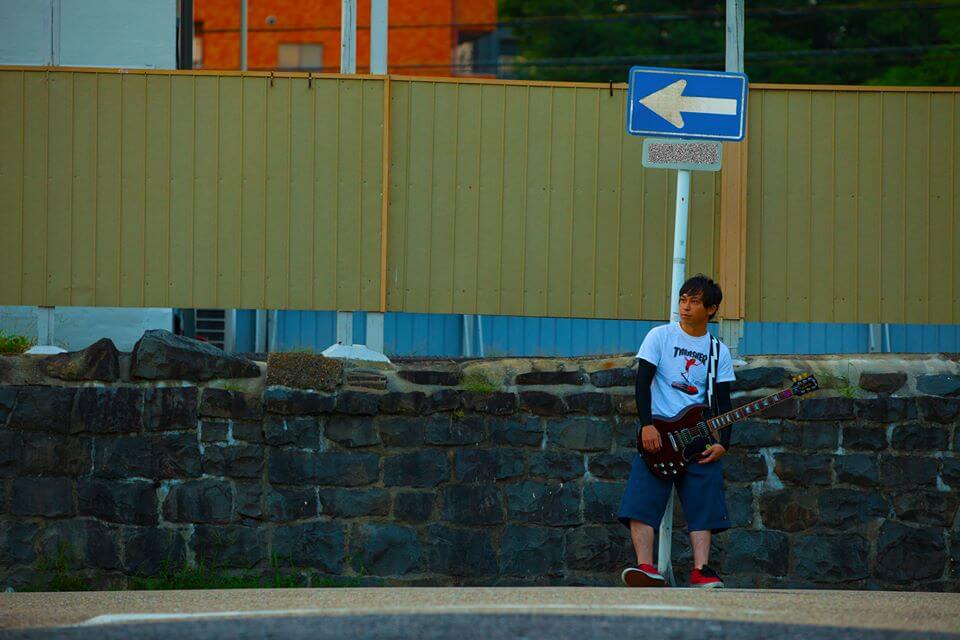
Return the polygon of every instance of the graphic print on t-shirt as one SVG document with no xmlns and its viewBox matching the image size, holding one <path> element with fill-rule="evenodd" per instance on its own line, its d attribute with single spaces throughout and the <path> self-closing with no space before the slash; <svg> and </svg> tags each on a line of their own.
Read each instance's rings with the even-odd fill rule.
<svg viewBox="0 0 960 640">
<path fill-rule="evenodd" d="M 703 364 L 708 359 L 706 355 L 693 351 L 679 347 L 674 347 L 674 358 L 683 358 L 684 364 L 683 371 L 677 371 L 683 380 L 675 380 L 670 384 L 673 388 L 689 395 L 697 395 L 699 391 L 698 387 L 690 380 L 689 374 L 691 367 Z"/>
</svg>

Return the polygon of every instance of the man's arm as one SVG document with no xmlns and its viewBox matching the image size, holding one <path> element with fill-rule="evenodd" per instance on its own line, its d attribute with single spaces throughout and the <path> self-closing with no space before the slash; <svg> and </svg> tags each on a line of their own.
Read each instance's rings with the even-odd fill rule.
<svg viewBox="0 0 960 640">
<path fill-rule="evenodd" d="M 730 395 L 730 382 L 718 382 L 716 390 L 717 395 L 718 407 L 720 414 L 728 412 L 732 410 L 732 405 Z M 731 433 L 732 427 L 728 427 L 720 430 L 720 444 L 728 451 L 730 447 Z"/>
<path fill-rule="evenodd" d="M 635 395 L 638 414 L 638 422 L 639 428 L 637 436 L 637 448 L 640 453 L 645 449 L 654 452 L 658 450 L 661 444 L 659 433 L 652 426 L 644 428 L 652 424 L 652 405 L 651 386 L 657 367 L 645 359 L 638 358 L 638 367 L 635 390 Z"/>
</svg>

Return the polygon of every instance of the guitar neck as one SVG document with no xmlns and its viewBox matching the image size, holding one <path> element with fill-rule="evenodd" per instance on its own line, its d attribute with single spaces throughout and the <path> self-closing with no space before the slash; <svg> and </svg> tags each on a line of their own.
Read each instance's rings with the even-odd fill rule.
<svg viewBox="0 0 960 640">
<path fill-rule="evenodd" d="M 728 427 L 736 422 L 775 405 L 794 397 L 792 390 L 788 388 L 771 395 L 742 406 L 732 411 L 720 415 L 705 422 L 709 428 L 714 431 Z"/>
</svg>

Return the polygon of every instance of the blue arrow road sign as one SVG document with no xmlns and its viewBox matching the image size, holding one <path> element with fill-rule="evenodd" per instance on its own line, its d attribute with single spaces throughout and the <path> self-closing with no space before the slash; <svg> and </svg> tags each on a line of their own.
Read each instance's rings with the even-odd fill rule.
<svg viewBox="0 0 960 640">
<path fill-rule="evenodd" d="M 747 76 L 741 73 L 641 67 L 631 67 L 629 74 L 627 113 L 627 132 L 631 135 L 738 141 L 743 139 L 746 127 L 745 117 L 748 88 Z"/>
</svg>

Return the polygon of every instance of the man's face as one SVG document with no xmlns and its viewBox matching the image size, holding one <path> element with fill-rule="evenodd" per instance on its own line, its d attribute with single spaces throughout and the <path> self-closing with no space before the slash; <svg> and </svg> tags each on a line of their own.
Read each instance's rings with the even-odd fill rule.
<svg viewBox="0 0 960 640">
<path fill-rule="evenodd" d="M 679 301 L 679 313 L 682 321 L 689 324 L 696 325 L 704 324 L 708 322 L 710 315 L 716 312 L 718 306 L 705 307 L 703 303 L 702 293 L 699 292 L 695 293 L 687 293 L 681 294 Z"/>
</svg>

